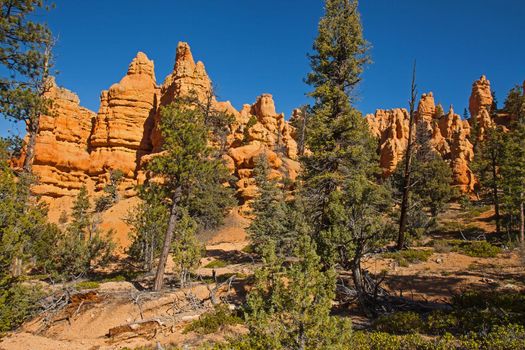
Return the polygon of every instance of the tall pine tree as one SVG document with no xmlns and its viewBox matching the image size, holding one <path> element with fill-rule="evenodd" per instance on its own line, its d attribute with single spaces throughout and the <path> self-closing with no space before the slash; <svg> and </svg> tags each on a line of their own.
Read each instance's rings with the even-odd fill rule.
<svg viewBox="0 0 525 350">
<path fill-rule="evenodd" d="M 310 112 L 307 134 L 307 145 L 311 153 L 303 158 L 304 201 L 314 230 L 314 236 L 321 258 L 326 265 L 340 264 L 343 268 L 352 270 L 354 283 L 362 306 L 366 307 L 366 289 L 361 267 L 361 259 L 379 240 L 384 231 L 382 223 L 383 214 L 389 206 L 387 191 L 375 181 L 379 172 L 375 142 L 362 115 L 352 105 L 353 90 L 360 81 L 360 75 L 369 59 L 367 52 L 368 45 L 363 37 L 357 0 L 325 0 L 325 15 L 319 21 L 318 34 L 313 46 L 315 52 L 310 57 L 312 70 L 306 81 L 315 89 L 310 94 L 316 101 Z"/>
<path fill-rule="evenodd" d="M 176 103 L 162 108 L 162 119 L 161 128 L 163 139 L 163 153 L 153 159 L 148 168 L 154 175 L 161 179 L 166 198 L 170 201 L 169 218 L 159 261 L 153 290 L 158 291 L 162 288 L 165 265 L 170 251 L 173 245 L 172 241 L 175 235 L 175 240 L 193 241 L 182 236 L 177 230 L 184 212 L 202 228 L 212 228 L 220 224 L 227 210 L 233 203 L 231 190 L 223 185 L 228 179 L 228 173 L 221 160 L 218 156 L 213 156 L 213 149 L 209 144 L 209 133 L 213 130 L 206 122 L 205 114 L 198 108 L 192 108 L 186 104 Z"/>
<path fill-rule="evenodd" d="M 51 51 L 53 44 L 53 40 L 50 30 L 45 24 L 34 21 L 35 13 L 47 7 L 44 0 L 7 0 L 1 2 L 0 33 L 0 63 L 9 73 L 4 77 L 0 78 L 0 114 L 7 118 L 12 120 L 25 122 L 28 132 L 28 142 L 25 147 L 25 155 L 24 168 L 26 172 L 30 172 L 34 153 L 34 146 L 39 127 L 40 115 L 48 111 L 50 101 L 44 98 L 44 94 L 49 87 L 49 77 L 52 60 Z"/>
</svg>

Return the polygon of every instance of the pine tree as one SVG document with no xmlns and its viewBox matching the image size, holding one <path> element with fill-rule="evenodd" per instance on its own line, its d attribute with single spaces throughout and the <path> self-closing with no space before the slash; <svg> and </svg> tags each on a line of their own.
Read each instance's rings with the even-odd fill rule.
<svg viewBox="0 0 525 350">
<path fill-rule="evenodd" d="M 115 245 L 112 239 L 113 231 L 106 232 L 102 232 L 98 226 L 98 220 L 92 213 L 89 195 L 84 185 L 80 190 L 73 204 L 70 222 L 61 236 L 53 253 L 52 260 L 54 263 L 49 266 L 49 271 L 55 278 L 69 280 L 84 276 L 91 272 L 96 267 L 101 267 L 108 263 L 112 256 Z"/>
<path fill-rule="evenodd" d="M 129 256 L 134 260 L 141 263 L 145 271 L 153 271 L 155 259 L 159 256 L 161 250 L 163 237 L 166 231 L 169 215 L 169 211 L 164 202 L 164 194 L 158 184 L 150 182 L 140 187 L 139 192 L 139 198 L 143 201 L 129 212 L 126 222 L 131 226 L 130 235 L 132 243 L 128 251 Z"/>
<path fill-rule="evenodd" d="M 438 106 L 437 104 L 434 115 L 434 118 L 440 118 L 445 115 L 443 107 L 440 102 L 439 104 L 438 102 Z"/>
<path fill-rule="evenodd" d="M 368 44 L 363 37 L 360 18 L 357 8 L 357 1 L 341 0 L 326 0 L 325 13 L 319 24 L 319 33 L 314 43 L 315 53 L 310 56 L 312 71 L 306 80 L 315 90 L 309 95 L 317 100 L 310 113 L 307 135 L 307 145 L 312 154 L 303 158 L 304 201 L 314 230 L 314 235 L 322 261 L 329 266 L 338 263 L 345 269 L 351 269 L 361 305 L 365 307 L 366 292 L 361 267 L 361 257 L 380 241 L 384 232 L 383 216 L 389 207 L 387 190 L 374 181 L 379 173 L 376 150 L 377 146 L 362 115 L 351 104 L 353 88 L 359 83 L 364 66 L 369 60 L 367 53 Z"/>
<path fill-rule="evenodd" d="M 496 232 L 500 234 L 501 230 L 500 195 L 503 180 L 501 176 L 500 170 L 505 158 L 505 140 L 506 138 L 504 130 L 497 126 L 485 131 L 485 137 L 478 145 L 475 155 L 474 161 L 471 166 L 475 174 L 478 181 L 476 188 L 481 197 L 489 197 L 491 202 L 494 207 L 495 213 Z"/>
<path fill-rule="evenodd" d="M 503 179 L 503 184 L 504 200 L 507 210 L 511 217 L 516 216 L 519 218 L 518 229 L 521 243 L 525 245 L 525 90 L 520 86 L 516 86 L 509 93 L 505 102 L 504 111 L 509 113 L 512 119 L 511 131 L 506 135 L 505 150 L 506 153 L 504 161 L 501 167 L 501 175 Z"/>
<path fill-rule="evenodd" d="M 31 182 L 26 173 L 19 176 L 10 168 L 9 163 L 12 153 L 12 145 L 6 140 L 0 137 L 0 332 L 11 330 L 26 320 L 38 307 L 37 300 L 40 294 L 34 287 L 23 283 L 23 274 L 27 269 L 28 264 L 32 259 L 37 266 L 42 266 L 41 256 L 37 254 L 43 241 L 41 238 L 51 233 L 55 226 L 47 223 L 47 211 L 45 206 L 31 199 L 29 187 Z M 44 248 L 46 252 L 52 251 L 56 246 L 53 242 Z"/>
<path fill-rule="evenodd" d="M 247 311 L 246 316 L 249 333 L 238 348 L 244 349 L 344 349 L 348 344 L 351 333 L 350 322 L 330 315 L 331 305 L 332 300 L 335 296 L 335 272 L 331 269 L 324 271 L 315 250 L 315 246 L 308 235 L 303 235 L 298 238 L 294 255 L 297 259 L 288 267 L 284 267 L 281 260 L 275 256 L 272 244 L 266 246 L 264 257 L 265 266 L 260 270 L 256 272 L 255 284 L 247 299 Z"/>
<path fill-rule="evenodd" d="M 191 273 L 199 266 L 200 259 L 202 255 L 201 253 L 204 247 L 197 240 L 196 235 L 198 227 L 196 222 L 190 217 L 186 211 L 183 211 L 177 224 L 175 238 L 172 244 L 172 256 L 175 266 L 175 271 L 179 273 L 181 283 L 181 287 L 185 287 Z"/>
<path fill-rule="evenodd" d="M 25 148 L 25 155 L 24 168 L 26 172 L 30 172 L 33 158 L 36 136 L 38 132 L 40 115 L 48 111 L 51 102 L 44 98 L 44 94 L 49 87 L 49 74 L 51 63 L 51 51 L 53 44 L 53 39 L 50 31 L 46 25 L 33 21 L 34 13 L 47 7 L 44 0 L 10 0 L 2 2 L 1 9 L 0 34 L 0 64 L 10 73 L 5 77 L 0 78 L 0 113 L 5 117 L 12 120 L 25 122 L 28 130 L 28 142 Z"/>
<path fill-rule="evenodd" d="M 96 200 L 95 205 L 95 211 L 100 212 L 105 211 L 118 202 L 119 200 L 118 186 L 123 181 L 124 174 L 121 170 L 117 169 L 118 170 L 111 170 L 109 173 L 109 182 L 104 186 L 103 190 L 104 194 Z"/>
<path fill-rule="evenodd" d="M 261 155 L 258 159 L 254 170 L 256 183 L 259 192 L 253 204 L 253 211 L 254 219 L 248 228 L 251 243 L 255 251 L 260 254 L 268 244 L 272 244 L 276 247 L 278 256 L 282 256 L 291 251 L 291 247 L 293 243 L 293 233 L 290 229 L 290 209 L 285 201 L 283 190 L 279 188 L 276 179 L 271 178 L 271 169 L 269 164 L 265 155 Z"/>
<path fill-rule="evenodd" d="M 153 159 L 149 166 L 151 172 L 162 179 L 165 196 L 170 202 L 169 218 L 154 285 L 154 290 L 158 291 L 162 288 L 165 265 L 167 258 L 172 246 L 173 235 L 185 209 L 192 219 L 196 221 L 200 228 L 210 228 L 219 225 L 227 210 L 232 204 L 232 194 L 230 189 L 223 185 L 228 179 L 228 174 L 220 158 L 212 156 L 213 150 L 208 143 L 208 137 L 211 130 L 206 123 L 205 115 L 197 108 L 191 108 L 187 105 L 173 104 L 162 108 L 162 119 L 161 129 L 164 142 L 163 146 L 164 152 Z"/>
</svg>

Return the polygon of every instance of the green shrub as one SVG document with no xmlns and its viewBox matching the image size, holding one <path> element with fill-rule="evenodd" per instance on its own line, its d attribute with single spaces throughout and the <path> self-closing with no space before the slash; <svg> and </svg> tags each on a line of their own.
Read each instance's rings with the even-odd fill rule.
<svg viewBox="0 0 525 350">
<path fill-rule="evenodd" d="M 214 333 L 222 329 L 226 326 L 234 325 L 239 324 L 243 322 L 243 320 L 232 312 L 226 305 L 222 304 L 217 306 L 216 306 L 214 311 L 210 313 L 203 314 L 196 320 L 192 322 L 184 329 L 183 333 L 194 332 L 201 334 L 209 334 Z"/>
<path fill-rule="evenodd" d="M 40 288 L 19 283 L 14 283 L 10 285 L 2 285 L 2 289 L 0 289 L 0 334 L 7 331 L 14 329 L 20 325 L 39 310 L 40 307 L 37 302 L 41 298 L 43 294 Z"/>
<path fill-rule="evenodd" d="M 383 254 L 383 257 L 395 260 L 400 266 L 407 266 L 412 263 L 417 263 L 424 262 L 428 260 L 432 254 L 432 251 L 428 250 L 423 250 L 409 249 L 407 250 L 402 250 L 397 252 L 387 253 Z"/>
<path fill-rule="evenodd" d="M 211 262 L 204 266 L 204 268 L 221 268 L 225 267 L 229 265 L 229 263 L 225 261 L 220 259 L 218 259 L 211 261 Z"/>
<path fill-rule="evenodd" d="M 466 255 L 473 257 L 488 258 L 493 258 L 497 256 L 501 252 L 501 248 L 493 245 L 486 241 L 466 241 L 456 247 L 455 250 L 460 253 Z"/>
<path fill-rule="evenodd" d="M 473 257 L 488 258 L 492 258 L 497 256 L 501 252 L 501 248 L 490 243 L 486 241 L 476 241 L 454 240 L 433 240 L 431 244 L 434 248 L 436 252 L 446 253 L 452 251 L 465 255 Z"/>
<path fill-rule="evenodd" d="M 379 331 L 397 334 L 407 334 L 421 331 L 422 329 L 423 321 L 417 313 L 413 312 L 397 312 L 392 314 L 382 316 L 377 319 L 374 323 L 374 329 Z"/>
<path fill-rule="evenodd" d="M 83 281 L 79 282 L 75 285 L 76 289 L 81 290 L 92 289 L 96 289 L 100 287 L 100 283 L 96 281 Z"/>
</svg>

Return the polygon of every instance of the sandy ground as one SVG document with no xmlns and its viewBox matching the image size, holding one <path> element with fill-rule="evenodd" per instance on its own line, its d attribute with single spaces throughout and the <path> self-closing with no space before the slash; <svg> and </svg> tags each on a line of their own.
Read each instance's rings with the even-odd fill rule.
<svg viewBox="0 0 525 350">
<path fill-rule="evenodd" d="M 128 348 L 132 349 L 140 346 L 173 343 L 190 348 L 207 341 L 220 340 L 229 335 L 245 331 L 240 326 L 225 330 L 215 335 L 203 336 L 193 333 L 183 334 L 183 329 L 187 324 L 212 308 L 209 298 L 209 290 L 202 282 L 194 281 L 192 288 L 180 289 L 170 287 L 162 295 L 141 290 L 144 284 L 124 282 L 102 283 L 91 300 L 73 303 L 56 315 L 47 327 L 43 327 L 43 317 L 39 317 L 25 324 L 17 331 L 0 340 L 0 350 L 108 350 Z M 377 256 L 366 259 L 364 265 L 371 273 L 376 274 L 386 271 L 386 277 L 383 286 L 393 294 L 415 299 L 441 302 L 447 300 L 455 293 L 468 289 L 525 290 L 525 272 L 518 253 L 514 251 L 505 251 L 494 259 L 474 258 L 452 252 L 446 253 L 433 253 L 428 261 L 403 267 L 399 266 L 392 260 Z M 214 270 L 217 276 L 250 275 L 258 265 L 249 254 L 241 251 L 247 244 L 245 228 L 249 222 L 233 211 L 219 230 L 203 238 L 208 242 L 206 255 L 201 261 L 201 268 L 196 272 L 205 277 L 212 277 Z M 234 282 L 229 290 L 224 285 L 218 293 L 232 303 L 238 302 L 245 294 L 243 278 Z M 136 330 L 109 337 L 110 329 L 144 320 L 160 320 L 159 324 L 143 329 L 135 325 Z M 478 225 L 481 230 L 489 232 L 493 229 L 489 213 L 484 213 L 470 222 L 472 226 Z M 460 208 L 452 208 L 443 218 L 448 221 L 459 222 Z M 225 261 L 228 266 L 217 268 L 208 268 L 204 266 L 215 260 Z M 130 202 L 120 208 L 116 208 L 110 215 L 117 217 L 123 213 L 123 207 L 129 207 Z M 166 274 L 169 278 L 173 267 L 170 258 Z M 424 247 L 416 249 L 432 249 Z"/>
</svg>

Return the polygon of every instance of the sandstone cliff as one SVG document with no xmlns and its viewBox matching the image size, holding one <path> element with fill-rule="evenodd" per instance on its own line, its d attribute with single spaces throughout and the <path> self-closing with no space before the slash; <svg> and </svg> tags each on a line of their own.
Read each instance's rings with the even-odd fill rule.
<svg viewBox="0 0 525 350">
<path fill-rule="evenodd" d="M 202 62 L 195 62 L 187 43 L 178 44 L 173 72 L 168 75 L 161 86 L 156 83 L 154 64 L 144 53 L 139 52 L 130 64 L 127 73 L 120 81 L 101 93 L 100 107 L 97 114 L 80 106 L 78 97 L 69 91 L 54 85 L 48 96 L 55 101 L 52 116 L 42 116 L 40 132 L 37 138 L 34 170 L 40 181 L 32 190 L 45 198 L 73 196 L 83 184 L 93 191 L 100 191 L 109 178 L 109 172 L 118 169 L 124 173 L 125 179 L 120 190 L 128 196 L 134 196 L 133 188 L 144 180 L 143 167 L 143 158 L 149 158 L 162 150 L 162 140 L 159 129 L 161 118 L 160 108 L 184 97 L 195 97 L 200 103 L 209 103 L 213 109 L 226 112 L 234 117 L 227 143 L 228 152 L 224 159 L 231 172 L 237 179 L 236 188 L 241 204 L 249 202 L 255 195 L 253 169 L 257 156 L 266 154 L 274 171 L 274 176 L 295 178 L 299 168 L 297 158 L 297 145 L 293 137 L 294 130 L 284 119 L 284 114 L 277 114 L 271 94 L 262 94 L 253 105 L 245 105 L 240 113 L 228 102 L 218 102 L 213 95 L 212 83 Z"/>
<path fill-rule="evenodd" d="M 451 166 L 454 184 L 459 187 L 462 191 L 466 192 L 472 189 L 474 184 L 474 177 L 469 167 L 469 163 L 473 160 L 473 147 L 469 140 L 470 128 L 468 121 L 464 120 L 450 108 L 449 112 L 443 115 L 436 114 L 436 106 L 432 92 L 421 96 L 415 116 L 415 125 L 419 128 L 424 128 L 430 137 L 430 143 L 433 147 Z M 392 110 L 377 110 L 375 114 L 367 115 L 366 117 L 372 132 L 379 140 L 380 165 L 385 176 L 392 174 L 404 156 L 408 142 L 409 120 L 409 113 L 404 109 L 394 109 Z"/>
</svg>

